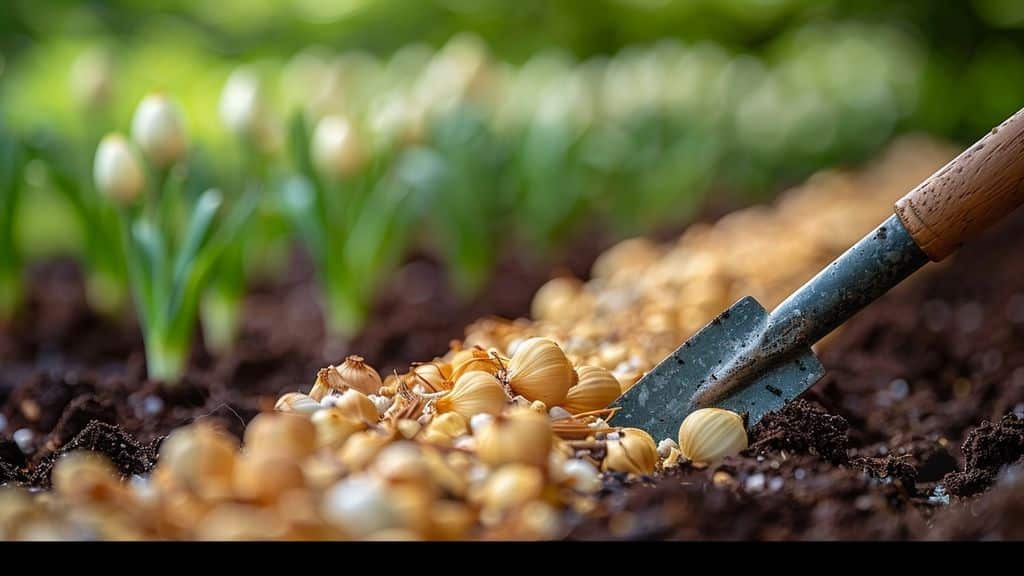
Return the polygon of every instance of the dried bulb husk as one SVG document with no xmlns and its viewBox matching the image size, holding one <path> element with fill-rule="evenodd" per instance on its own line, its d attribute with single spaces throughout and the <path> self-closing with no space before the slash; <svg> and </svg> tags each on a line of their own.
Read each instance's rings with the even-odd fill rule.
<svg viewBox="0 0 1024 576">
<path fill-rule="evenodd" d="M 561 515 L 555 507 L 543 501 L 538 500 L 526 503 L 507 523 L 511 528 L 511 537 L 515 539 L 530 540 L 550 540 L 559 537 L 563 532 Z"/>
<path fill-rule="evenodd" d="M 464 497 L 468 484 L 465 474 L 460 473 L 457 467 L 450 463 L 440 451 L 432 447 L 426 446 L 422 448 L 423 461 L 429 472 L 432 482 L 438 487 L 448 493 L 460 498 Z"/>
<path fill-rule="evenodd" d="M 717 408 L 706 408 L 697 410 L 688 415 L 681 424 L 678 436 L 680 452 L 689 460 L 700 463 L 714 463 L 728 456 L 736 454 L 748 447 L 747 435 L 742 417 L 735 412 Z"/>
<path fill-rule="evenodd" d="M 308 395 L 297 392 L 283 394 L 275 404 L 275 410 L 281 412 L 311 415 L 324 407 L 317 401 Z"/>
<path fill-rule="evenodd" d="M 314 384 L 309 393 L 308 396 L 317 402 L 319 402 L 332 391 L 329 381 L 330 375 L 334 371 L 329 368 L 323 368 L 318 371 Z"/>
<path fill-rule="evenodd" d="M 508 464 L 500 468 L 490 475 L 479 489 L 473 492 L 472 499 L 486 509 L 499 512 L 518 505 L 538 499 L 541 495 L 545 485 L 543 473 L 537 468 L 532 466 L 519 464 Z"/>
<path fill-rule="evenodd" d="M 306 484 L 311 490 L 322 491 L 335 483 L 347 473 L 346 469 L 336 458 L 337 452 L 333 453 L 325 451 L 312 455 L 301 463 Z"/>
<path fill-rule="evenodd" d="M 176 485 L 207 499 L 215 499 L 227 497 L 231 495 L 234 468 L 237 452 L 237 445 L 228 435 L 210 424 L 198 423 L 175 430 L 161 445 L 159 461 L 154 476 L 162 469 L 164 474 Z"/>
<path fill-rule="evenodd" d="M 596 366 L 583 366 L 575 370 L 579 379 L 576 385 L 570 388 L 561 406 L 571 413 L 576 414 L 605 408 L 621 395 L 621 388 L 617 379 L 606 369 Z"/>
<path fill-rule="evenodd" d="M 548 417 L 529 409 L 517 408 L 509 411 L 507 415 L 496 418 L 480 428 L 479 432 L 475 434 L 477 454 L 482 461 L 493 466 L 515 463 L 530 465 L 540 468 L 546 468 L 553 439 L 550 421 Z"/>
<path fill-rule="evenodd" d="M 368 465 L 381 449 L 389 443 L 389 438 L 372 430 L 355 433 L 348 439 L 338 453 L 338 460 L 350 471 L 362 470 Z"/>
<path fill-rule="evenodd" d="M 512 357 L 508 367 L 508 383 L 512 391 L 530 400 L 539 400 L 550 406 L 559 405 L 565 398 L 569 390 L 577 382 L 577 377 L 570 362 L 557 344 L 550 339 L 537 337 L 529 339 L 521 343 Z"/>
<path fill-rule="evenodd" d="M 316 432 L 317 447 L 340 448 L 352 435 L 366 428 L 366 424 L 362 421 L 348 415 L 336 408 L 330 408 L 319 411 L 310 418 Z"/>
<path fill-rule="evenodd" d="M 561 467 L 561 473 L 569 487 L 581 493 L 590 494 L 598 492 L 602 486 L 599 472 L 595 466 L 584 460 L 570 458 L 565 460 Z"/>
<path fill-rule="evenodd" d="M 492 375 L 496 375 L 503 369 L 503 365 L 498 359 L 489 356 L 485 357 L 474 357 L 454 365 L 451 379 L 457 381 L 463 374 L 474 371 L 479 371 L 488 373 Z"/>
<path fill-rule="evenodd" d="M 434 362 L 414 366 L 410 371 L 410 376 L 407 380 L 410 388 L 416 384 L 420 384 L 430 392 L 438 392 L 451 389 L 452 383 L 446 375 L 439 364 Z"/>
<path fill-rule="evenodd" d="M 464 348 L 456 350 L 451 356 L 450 365 L 453 368 L 473 359 L 486 359 L 490 356 L 486 350 L 479 346 L 474 346 L 469 348 Z"/>
<path fill-rule="evenodd" d="M 465 539 L 475 522 L 476 517 L 471 508 L 460 502 L 448 500 L 435 501 L 430 510 L 431 526 L 430 538 L 436 540 L 456 541 Z"/>
<path fill-rule="evenodd" d="M 391 373 L 383 378 L 381 387 L 378 390 L 376 394 L 379 395 L 393 396 L 397 392 L 399 385 L 405 382 L 405 378 L 402 377 L 395 373 Z"/>
<path fill-rule="evenodd" d="M 656 245 L 646 238 L 641 237 L 624 240 L 607 250 L 596 259 L 591 269 L 592 278 L 611 278 L 616 274 L 625 271 L 633 271 L 645 268 L 658 260 L 661 256 L 660 251 Z"/>
<path fill-rule="evenodd" d="M 367 395 L 376 393 L 383 383 L 377 371 L 367 364 L 361 356 L 353 355 L 348 357 L 341 365 L 333 367 L 338 378 L 329 377 L 328 382 L 335 391 L 342 391 L 349 388 L 357 390 Z"/>
<path fill-rule="evenodd" d="M 427 432 L 437 433 L 452 438 L 469 433 L 468 423 L 465 417 L 455 412 L 449 412 L 440 414 L 433 418 L 427 427 Z"/>
<path fill-rule="evenodd" d="M 300 459 L 313 452 L 317 444 L 315 427 L 309 419 L 293 414 L 274 412 L 258 414 L 246 428 L 244 439 L 246 452 L 280 456 L 292 459 Z"/>
<path fill-rule="evenodd" d="M 429 471 L 423 459 L 423 455 L 416 443 L 409 441 L 400 441 L 389 444 L 380 451 L 373 460 L 370 470 L 375 476 L 389 483 L 410 483 L 419 485 L 430 484 Z"/>
<path fill-rule="evenodd" d="M 401 437 L 410 440 L 417 436 L 422 429 L 422 425 L 416 420 L 405 418 L 394 421 L 394 427 Z"/>
<path fill-rule="evenodd" d="M 636 428 L 623 428 L 618 433 L 618 439 L 609 439 L 606 444 L 607 453 L 601 469 L 640 475 L 647 475 L 653 473 L 658 460 L 657 447 L 652 437 L 643 430 Z"/>
<path fill-rule="evenodd" d="M 576 317 L 575 313 L 580 306 L 580 300 L 583 300 L 583 282 L 573 277 L 557 277 L 550 280 L 537 290 L 531 304 L 531 315 L 534 319 L 544 321 L 554 321 L 565 320 L 567 313 L 571 317 Z"/>
<path fill-rule="evenodd" d="M 202 541 L 239 541 L 274 540 L 281 537 L 281 524 L 271 511 L 256 506 L 236 503 L 221 504 L 204 516 L 202 522 L 197 525 L 194 539 Z"/>
<path fill-rule="evenodd" d="M 379 421 L 380 415 L 376 405 L 372 400 L 363 393 L 353 388 L 346 391 L 334 399 L 334 407 L 346 415 L 364 422 L 369 425 L 374 425 Z"/>
<path fill-rule="evenodd" d="M 305 483 L 304 474 L 298 462 L 288 457 L 273 453 L 269 454 L 254 452 L 245 454 L 237 460 L 234 473 L 234 489 L 237 497 L 246 500 L 269 504 L 274 502 L 282 495 L 289 491 L 303 488 Z"/>
<path fill-rule="evenodd" d="M 441 372 L 442 376 L 450 383 L 452 382 L 453 364 L 440 360 L 436 360 L 432 363 L 435 364 Z"/>
<path fill-rule="evenodd" d="M 358 538 L 382 530 L 402 527 L 404 523 L 402 515 L 393 502 L 381 482 L 365 474 L 357 474 L 344 479 L 333 486 L 324 494 L 323 511 L 325 518 L 345 531 L 348 535 Z"/>
<path fill-rule="evenodd" d="M 438 496 L 432 485 L 409 483 L 389 483 L 387 489 L 389 498 L 401 517 L 404 528 L 413 534 L 414 539 L 422 539 L 421 534 L 425 534 L 429 530 L 430 522 L 429 512 L 432 504 Z"/>
<path fill-rule="evenodd" d="M 109 501 L 116 499 L 123 492 L 117 472 L 109 460 L 99 453 L 84 451 L 74 451 L 62 457 L 54 464 L 51 479 L 53 488 L 56 493 L 72 502 L 83 503 Z"/>
<path fill-rule="evenodd" d="M 485 372 L 474 371 L 462 375 L 456 382 L 451 391 L 436 400 L 435 407 L 439 413 L 455 412 L 467 420 L 480 413 L 495 415 L 500 414 L 509 400 L 501 384 L 496 377 Z"/>
</svg>

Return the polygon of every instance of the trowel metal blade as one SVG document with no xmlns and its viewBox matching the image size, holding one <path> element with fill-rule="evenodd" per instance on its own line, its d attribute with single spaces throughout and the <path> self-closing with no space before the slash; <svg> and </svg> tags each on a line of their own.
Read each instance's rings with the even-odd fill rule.
<svg viewBox="0 0 1024 576">
<path fill-rule="evenodd" d="M 642 378 L 611 406 L 620 408 L 612 420 L 613 425 L 642 428 L 652 434 L 657 441 L 666 438 L 675 439 L 682 420 L 695 409 L 690 400 L 698 388 L 726 363 L 745 351 L 767 329 L 769 314 L 753 297 L 745 297 L 714 319 Z M 786 354 L 785 359 L 775 363 L 746 383 L 716 401 L 715 406 L 746 414 L 750 427 L 768 413 L 779 409 L 815 383 L 824 375 L 824 368 L 808 346 Z"/>
</svg>

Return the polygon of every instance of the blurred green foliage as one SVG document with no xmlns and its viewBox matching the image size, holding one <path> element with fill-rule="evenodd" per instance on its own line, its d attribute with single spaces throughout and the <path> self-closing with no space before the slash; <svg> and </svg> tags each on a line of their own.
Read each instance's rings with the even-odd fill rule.
<svg viewBox="0 0 1024 576">
<path fill-rule="evenodd" d="M 594 218 L 623 236 L 687 220 L 710 191 L 764 195 L 821 167 L 866 159 L 899 132 L 923 130 L 969 143 L 1024 104 L 1024 4 L 1018 0 L 516 0 L 191 0 L 111 1 L 7 0 L 0 26 L 0 123 L 29 142 L 43 134 L 60 134 L 77 153 L 80 179 L 88 178 L 88 160 L 100 135 L 111 130 L 126 131 L 136 104 L 150 91 L 169 91 L 185 113 L 188 134 L 208 172 L 204 180 L 237 191 L 257 172 L 267 185 L 257 233 L 219 275 L 222 301 L 241 298 L 244 252 L 281 253 L 289 234 L 305 237 L 328 293 L 332 293 L 346 332 L 356 330 L 385 266 L 348 258 L 342 267 L 338 254 L 369 254 L 349 237 L 327 237 L 340 228 L 332 211 L 297 212 L 338 193 L 318 184 L 313 168 L 284 159 L 309 144 L 308 132 L 325 114 L 349 117 L 380 169 L 365 189 L 369 199 L 411 186 L 425 204 L 416 208 L 416 237 L 393 239 L 396 256 L 410 243 L 424 244 L 445 256 L 459 292 L 470 296 L 487 282 L 498 251 L 515 244 L 540 258 L 555 253 Z M 8 251 L 20 262 L 42 251 L 73 248 L 90 237 L 90 225 L 54 226 L 54 181 L 41 159 L 24 165 L 19 218 L 10 217 Z M 223 122 L 217 103 L 226 77 L 241 64 L 260 78 L 270 123 L 283 133 L 284 118 L 303 112 L 299 141 L 267 132 L 269 151 L 255 165 Z M 292 188 L 291 205 L 277 193 L 290 188 L 272 180 L 297 170 L 308 183 Z M 81 81 L 109 64 L 113 87 Z M 364 236 L 387 235 L 386 227 L 363 222 Z M 428 171 L 433 179 L 416 184 L 407 176 Z M 291 206 L 293 231 L 285 230 L 284 210 Z M 418 134 L 390 134 L 416 124 Z M 99 93 L 104 106 L 85 104 Z"/>
<path fill-rule="evenodd" d="M 579 58 L 613 54 L 626 46 L 671 37 L 689 42 L 712 41 L 731 53 L 773 54 L 794 41 L 787 32 L 820 21 L 847 21 L 890 25 L 927 55 L 927 83 L 914 112 L 899 128 L 924 128 L 968 142 L 1013 110 L 1024 97 L 1024 4 L 1016 0 L 603 0 L 223 0 L 125 0 L 76 2 L 68 0 L 7 0 L 0 30 L 0 66 L 8 69 L 0 78 L 6 86 L 2 101 L 7 113 L 21 119 L 45 113 L 48 120 L 63 124 L 74 123 L 65 99 L 67 65 L 82 46 L 105 42 L 117 52 L 129 89 L 117 93 L 117 120 L 122 123 L 143 93 L 157 87 L 171 88 L 184 105 L 194 133 L 216 138 L 214 111 L 203 103 L 204 95 L 215 93 L 232 62 L 283 59 L 314 43 L 340 50 L 359 49 L 384 56 L 412 42 L 437 47 L 461 30 L 480 35 L 499 59 L 521 64 L 540 50 L 556 48 Z M 850 74 L 871 74 L 867 66 Z"/>
</svg>

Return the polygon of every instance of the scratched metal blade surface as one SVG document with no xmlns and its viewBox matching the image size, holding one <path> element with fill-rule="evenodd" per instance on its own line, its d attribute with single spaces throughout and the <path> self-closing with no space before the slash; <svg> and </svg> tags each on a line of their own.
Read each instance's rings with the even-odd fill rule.
<svg viewBox="0 0 1024 576">
<path fill-rule="evenodd" d="M 749 343 L 767 328 L 768 313 L 753 297 L 745 297 L 714 319 L 653 369 L 611 406 L 621 408 L 612 421 L 615 426 L 639 427 L 651 433 L 655 439 L 676 438 L 680 423 L 692 410 L 690 400 L 697 388 L 725 363 L 744 350 Z M 754 382 L 719 400 L 715 405 L 748 415 L 749 425 L 753 425 L 767 413 L 778 409 L 807 389 L 824 375 L 824 369 L 809 347 L 805 347 L 757 377 Z"/>
</svg>

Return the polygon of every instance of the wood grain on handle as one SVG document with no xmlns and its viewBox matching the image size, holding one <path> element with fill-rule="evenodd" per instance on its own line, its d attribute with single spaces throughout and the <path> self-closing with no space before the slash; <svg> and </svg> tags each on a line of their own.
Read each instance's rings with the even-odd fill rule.
<svg viewBox="0 0 1024 576">
<path fill-rule="evenodd" d="M 966 242 L 1024 203 L 1024 110 L 1023 108 L 895 203 L 895 212 L 920 248 L 934 261 L 940 261 Z"/>
</svg>

